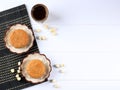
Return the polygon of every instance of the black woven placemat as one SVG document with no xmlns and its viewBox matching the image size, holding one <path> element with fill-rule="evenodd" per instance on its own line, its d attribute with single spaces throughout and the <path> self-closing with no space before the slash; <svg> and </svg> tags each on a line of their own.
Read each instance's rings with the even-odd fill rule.
<svg viewBox="0 0 120 90">
<path fill-rule="evenodd" d="M 17 70 L 18 66 L 18 61 L 21 61 L 25 56 L 26 58 L 27 54 L 35 52 L 39 52 L 36 42 L 35 40 L 34 43 L 34 44 L 32 48 L 26 53 L 19 55 L 11 53 L 5 46 L 5 45 L 4 41 L 3 41 L 6 30 L 9 26 L 15 24 L 19 23 L 21 24 L 25 24 L 30 28 L 32 28 L 30 22 L 29 16 L 28 15 L 27 10 L 25 5 L 22 5 L 17 7 L 1 12 L 0 13 L 0 90 L 17 90 L 28 87 L 29 86 L 30 86 L 34 85 L 28 82 L 27 82 L 23 77 L 21 81 L 17 81 L 15 77 L 15 73 L 11 73 L 10 70 L 11 69 L 13 68 Z"/>
</svg>

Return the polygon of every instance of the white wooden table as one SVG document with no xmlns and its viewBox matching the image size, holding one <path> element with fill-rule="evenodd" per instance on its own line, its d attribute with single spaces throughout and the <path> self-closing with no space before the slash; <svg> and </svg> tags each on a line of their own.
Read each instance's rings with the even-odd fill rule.
<svg viewBox="0 0 120 90">
<path fill-rule="evenodd" d="M 41 23 L 39 22 L 34 21 L 31 17 L 30 11 L 33 5 L 37 4 L 38 3 L 42 3 L 46 5 L 48 7 L 49 11 L 49 16 L 46 22 L 49 25 L 57 28 L 58 35 L 57 36 L 53 36 L 49 33 L 48 32 L 43 30 L 43 35 L 46 35 L 48 39 L 44 41 L 37 40 L 40 52 L 46 54 L 49 59 L 50 59 L 52 64 L 59 63 L 64 63 L 65 65 L 65 72 L 64 74 L 60 74 L 57 69 L 53 68 L 53 70 L 49 79 L 51 79 L 55 78 L 58 82 L 61 88 L 58 89 L 63 90 L 74 90 L 72 89 L 81 90 L 120 90 L 120 0 L 3 0 L 0 4 L 0 11 L 2 11 L 22 4 L 26 4 L 28 10 L 32 25 L 34 30 L 37 29 L 41 29 L 43 28 Z M 25 90 L 53 90 L 57 88 L 54 88 L 52 83 L 47 82 L 45 83 L 36 85 L 32 87 L 24 89 Z M 35 32 L 36 36 L 41 34 Z"/>
</svg>

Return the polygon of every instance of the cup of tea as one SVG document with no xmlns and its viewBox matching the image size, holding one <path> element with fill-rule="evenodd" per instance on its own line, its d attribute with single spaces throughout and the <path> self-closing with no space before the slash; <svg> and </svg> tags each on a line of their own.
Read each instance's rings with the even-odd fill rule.
<svg viewBox="0 0 120 90">
<path fill-rule="evenodd" d="M 37 4 L 33 6 L 31 10 L 31 15 L 34 20 L 44 22 L 48 17 L 49 12 L 47 7 L 43 4 Z"/>
</svg>

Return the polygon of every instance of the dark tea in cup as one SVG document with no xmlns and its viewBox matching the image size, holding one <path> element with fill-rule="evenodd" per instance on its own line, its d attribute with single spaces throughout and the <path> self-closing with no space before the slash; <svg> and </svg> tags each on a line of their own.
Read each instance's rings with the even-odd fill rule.
<svg viewBox="0 0 120 90">
<path fill-rule="evenodd" d="M 31 12 L 31 14 L 34 20 L 35 19 L 37 21 L 42 21 L 42 22 L 46 20 L 48 16 L 49 11 L 48 10 L 48 9 L 45 5 L 41 4 L 37 4 L 33 6 Z"/>
</svg>

